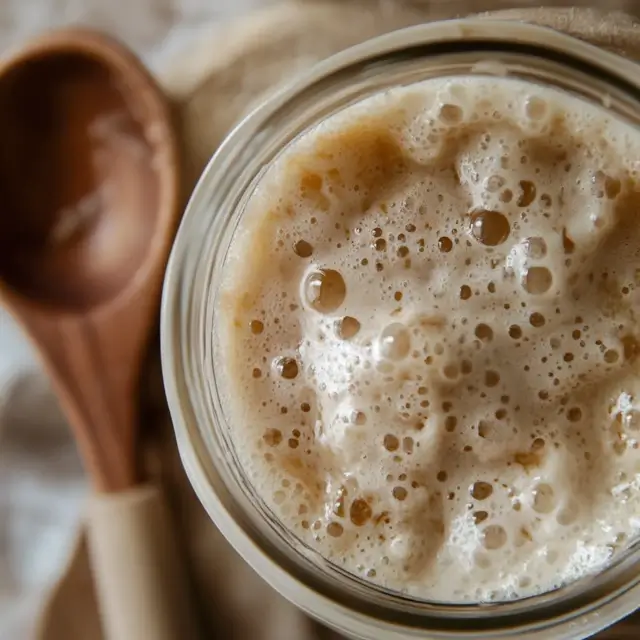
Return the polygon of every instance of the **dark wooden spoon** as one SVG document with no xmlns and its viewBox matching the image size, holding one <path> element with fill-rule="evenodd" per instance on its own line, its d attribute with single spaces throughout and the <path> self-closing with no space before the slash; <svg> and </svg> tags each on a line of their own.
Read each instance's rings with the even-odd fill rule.
<svg viewBox="0 0 640 640">
<path fill-rule="evenodd" d="M 189 598 L 159 489 L 142 483 L 135 455 L 139 425 L 137 404 L 140 369 L 156 319 L 162 276 L 179 214 L 179 173 L 177 143 L 164 97 L 140 63 L 120 45 L 96 32 L 77 29 L 48 33 L 0 63 L 0 279 L 1 301 L 19 321 L 37 347 L 71 425 L 95 489 L 89 510 L 90 540 L 104 626 L 110 640 L 196 638 Z"/>
</svg>

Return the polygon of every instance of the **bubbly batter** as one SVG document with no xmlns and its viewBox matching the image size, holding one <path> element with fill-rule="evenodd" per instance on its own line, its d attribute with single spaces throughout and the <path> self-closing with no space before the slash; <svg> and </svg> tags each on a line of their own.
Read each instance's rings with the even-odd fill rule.
<svg viewBox="0 0 640 640">
<path fill-rule="evenodd" d="M 364 579 L 426 599 L 463 602 L 511 599 L 546 591 L 602 568 L 637 535 L 640 524 L 640 383 L 638 377 L 640 285 L 640 132 L 576 97 L 507 78 L 458 77 L 432 80 L 374 96 L 339 113 L 293 142 L 263 176 L 244 213 L 226 261 L 222 296 L 218 301 L 215 371 L 224 391 L 227 416 L 239 458 L 260 496 L 289 529 L 326 558 Z"/>
</svg>

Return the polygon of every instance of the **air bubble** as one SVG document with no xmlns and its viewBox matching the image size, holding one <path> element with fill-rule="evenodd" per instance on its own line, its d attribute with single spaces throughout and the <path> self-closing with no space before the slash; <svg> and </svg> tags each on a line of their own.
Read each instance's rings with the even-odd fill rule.
<svg viewBox="0 0 640 640">
<path fill-rule="evenodd" d="M 525 104 L 525 112 L 528 118 L 532 120 L 542 120 L 548 112 L 548 106 L 545 100 L 535 96 L 528 98 Z"/>
<path fill-rule="evenodd" d="M 347 492 L 345 487 L 341 486 L 339 490 L 333 506 L 333 512 L 338 516 L 342 518 L 345 516 L 345 497 Z"/>
<path fill-rule="evenodd" d="M 579 422 L 582 417 L 582 410 L 578 407 L 571 407 L 567 412 L 567 419 L 571 422 Z"/>
<path fill-rule="evenodd" d="M 544 316 L 540 312 L 535 312 L 530 315 L 529 322 L 534 327 L 539 328 L 545 325 L 546 321 Z"/>
<path fill-rule="evenodd" d="M 403 487 L 397 486 L 392 489 L 392 494 L 395 499 L 399 501 L 403 501 L 406 499 L 408 491 Z"/>
<path fill-rule="evenodd" d="M 617 351 L 612 349 L 610 349 L 605 351 L 604 356 L 604 361 L 610 364 L 616 363 L 619 359 L 619 355 Z"/>
<path fill-rule="evenodd" d="M 411 347 L 411 339 L 409 331 L 406 326 L 400 323 L 393 323 L 385 328 L 381 334 L 379 343 L 380 355 L 384 358 L 389 360 L 398 361 L 403 359 L 409 354 Z"/>
<path fill-rule="evenodd" d="M 339 337 L 344 340 L 349 340 L 356 336 L 360 330 L 361 326 L 360 322 L 356 318 L 349 316 L 345 316 L 336 323 L 336 332 Z"/>
<path fill-rule="evenodd" d="M 478 525 L 485 521 L 488 517 L 489 516 L 488 512 L 484 511 L 477 511 L 473 513 L 474 523 L 474 524 Z"/>
<path fill-rule="evenodd" d="M 446 417 L 445 422 L 445 428 L 447 432 L 453 432 L 455 429 L 457 425 L 457 418 L 451 415 Z"/>
<path fill-rule="evenodd" d="M 326 530 L 328 535 L 336 538 L 342 536 L 344 529 L 340 523 L 336 522 L 332 522 L 327 525 Z"/>
<path fill-rule="evenodd" d="M 297 377 L 299 371 L 297 362 L 294 358 L 286 357 L 276 358 L 274 362 L 274 367 L 280 377 L 291 380 Z"/>
<path fill-rule="evenodd" d="M 488 192 L 495 193 L 499 191 L 503 187 L 505 183 L 504 177 L 497 175 L 492 175 L 486 179 L 485 183 L 485 187 Z"/>
<path fill-rule="evenodd" d="M 530 205 L 535 199 L 536 195 L 536 189 L 535 185 L 531 181 L 523 180 L 519 182 L 520 193 L 517 200 L 517 205 L 520 207 L 526 207 Z"/>
<path fill-rule="evenodd" d="M 483 501 L 491 496 L 493 492 L 493 488 L 491 484 L 483 481 L 476 481 L 470 488 L 470 493 L 473 498 L 479 501 Z"/>
<path fill-rule="evenodd" d="M 443 368 L 443 373 L 444 377 L 450 380 L 454 380 L 458 378 L 460 372 L 457 364 L 453 363 L 448 363 Z"/>
<path fill-rule="evenodd" d="M 438 115 L 439 119 L 443 122 L 447 124 L 456 124 L 462 121 L 463 117 L 463 111 L 461 107 L 457 105 L 453 104 L 443 104 L 440 108 Z"/>
<path fill-rule="evenodd" d="M 541 259 L 545 257 L 547 253 L 547 246 L 545 240 L 540 237 L 532 237 L 526 239 L 523 244 L 527 257 L 534 259 Z"/>
<path fill-rule="evenodd" d="M 486 210 L 473 212 L 471 215 L 471 233 L 476 240 L 487 246 L 496 246 L 501 244 L 508 238 L 510 231 L 510 225 L 505 215 L 496 211 Z"/>
<path fill-rule="evenodd" d="M 506 189 L 501 192 L 500 196 L 500 200 L 504 203 L 510 203 L 513 198 L 513 193 L 510 189 Z"/>
<path fill-rule="evenodd" d="M 367 418 L 365 413 L 361 411 L 356 411 L 351 412 L 350 421 L 351 423 L 359 426 L 363 426 L 367 422 Z"/>
<path fill-rule="evenodd" d="M 440 252 L 447 253 L 451 251 L 453 247 L 453 243 L 450 238 L 445 236 L 438 239 L 438 245 Z"/>
<path fill-rule="evenodd" d="M 507 543 L 507 534 L 504 528 L 499 525 L 489 525 L 482 531 L 482 538 L 483 546 L 488 550 L 496 550 L 501 548 Z"/>
<path fill-rule="evenodd" d="M 619 194 L 621 190 L 621 184 L 620 180 L 611 177 L 605 174 L 601 171 L 597 171 L 592 178 L 592 193 L 597 197 L 601 198 L 605 196 L 609 199 L 615 199 Z"/>
<path fill-rule="evenodd" d="M 372 509 L 365 499 L 355 499 L 350 506 L 349 515 L 351 522 L 356 526 L 364 526 L 370 519 L 372 515 Z"/>
<path fill-rule="evenodd" d="M 483 323 L 481 323 L 476 326 L 475 331 L 475 336 L 479 339 L 484 342 L 490 342 L 493 338 L 493 331 L 491 327 Z"/>
<path fill-rule="evenodd" d="M 399 439 L 395 435 L 389 434 L 385 434 L 383 441 L 383 445 L 386 450 L 390 452 L 397 451 L 400 445 Z"/>
<path fill-rule="evenodd" d="M 304 240 L 299 240 L 294 246 L 294 253 L 300 257 L 307 258 L 311 256 L 313 252 L 313 248 L 311 244 Z"/>
<path fill-rule="evenodd" d="M 461 300 L 467 300 L 471 297 L 472 293 L 472 292 L 471 288 L 467 285 L 462 285 L 460 289 L 460 293 L 459 295 Z"/>
<path fill-rule="evenodd" d="M 555 497 L 553 489 L 549 484 L 543 483 L 539 483 L 533 490 L 533 508 L 536 512 L 544 514 L 552 512 L 555 507 Z"/>
<path fill-rule="evenodd" d="M 262 333 L 264 329 L 264 323 L 259 320 L 252 320 L 250 323 L 250 329 L 253 334 L 257 335 Z"/>
<path fill-rule="evenodd" d="M 497 386 L 500 381 L 500 376 L 498 372 L 491 370 L 487 370 L 485 373 L 485 377 L 484 382 L 487 387 L 493 387 Z"/>
<path fill-rule="evenodd" d="M 485 439 L 490 437 L 493 430 L 491 424 L 485 421 L 480 421 L 478 424 L 478 434 L 481 438 Z"/>
<path fill-rule="evenodd" d="M 307 303 L 318 312 L 325 314 L 331 313 L 337 310 L 344 302 L 346 295 L 346 286 L 343 277 L 338 271 L 328 269 L 311 273 L 306 279 L 304 289 Z"/>
<path fill-rule="evenodd" d="M 410 454 L 413 452 L 414 442 L 413 438 L 409 437 L 404 437 L 402 441 L 402 447 L 404 452 L 408 454 Z M 419 427 L 422 428 L 422 426 Z"/>
<path fill-rule="evenodd" d="M 535 438 L 532 444 L 532 451 L 537 452 L 535 451 L 540 451 L 545 448 L 545 443 L 544 439 L 540 438 Z"/>
<path fill-rule="evenodd" d="M 551 287 L 553 279 L 550 270 L 545 267 L 536 266 L 527 269 L 523 277 L 523 288 L 529 293 L 533 295 L 540 295 L 546 293 Z"/>
<path fill-rule="evenodd" d="M 509 328 L 509 336 L 514 339 L 520 339 L 522 336 L 522 329 L 517 325 L 511 325 Z"/>
</svg>

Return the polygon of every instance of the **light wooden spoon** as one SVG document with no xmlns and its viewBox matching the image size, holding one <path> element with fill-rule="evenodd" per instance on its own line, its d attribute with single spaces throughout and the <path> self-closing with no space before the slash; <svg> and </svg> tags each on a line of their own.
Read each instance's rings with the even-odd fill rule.
<svg viewBox="0 0 640 640">
<path fill-rule="evenodd" d="M 162 277 L 180 208 L 178 153 L 168 108 L 160 91 L 139 62 L 120 45 L 96 32 L 78 29 L 47 33 L 0 64 L 0 297 L 37 346 L 68 418 L 95 489 L 89 512 L 90 543 L 104 627 L 109 640 L 172 640 L 197 638 L 183 571 L 160 492 L 156 487 L 143 483 L 135 456 L 139 425 L 137 403 L 140 369 L 156 319 Z"/>
</svg>

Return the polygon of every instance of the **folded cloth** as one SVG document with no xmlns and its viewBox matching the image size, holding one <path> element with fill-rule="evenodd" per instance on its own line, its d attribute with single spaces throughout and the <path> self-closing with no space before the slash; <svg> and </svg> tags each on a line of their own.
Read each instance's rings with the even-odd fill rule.
<svg viewBox="0 0 640 640">
<path fill-rule="evenodd" d="M 330 54 L 375 35 L 407 25 L 485 9 L 488 2 L 339 3 L 306 1 L 283 4 L 202 36 L 184 56 L 173 60 L 160 79 L 174 100 L 181 129 L 187 173 L 185 193 L 189 191 L 202 168 L 232 125 L 280 82 Z M 262 640 L 310 640 L 338 637 L 307 619 L 260 580 L 224 540 L 197 501 L 180 466 L 164 401 L 156 350 L 152 355 L 145 378 L 144 415 L 149 428 L 145 436 L 144 452 L 147 469 L 167 489 L 202 617 L 205 637 Z M 65 572 L 50 597 L 38 623 L 39 640 L 98 640 L 102 638 L 83 532 L 79 533 L 77 546 Z M 595 11 L 575 9 L 513 10 L 497 14 L 508 19 L 535 21 L 640 60 L 640 29 L 633 18 L 622 14 L 604 15 Z M 627 622 L 605 633 L 601 638 L 640 638 L 640 627 Z M 503 3 L 492 3 L 498 9 Z"/>
</svg>

